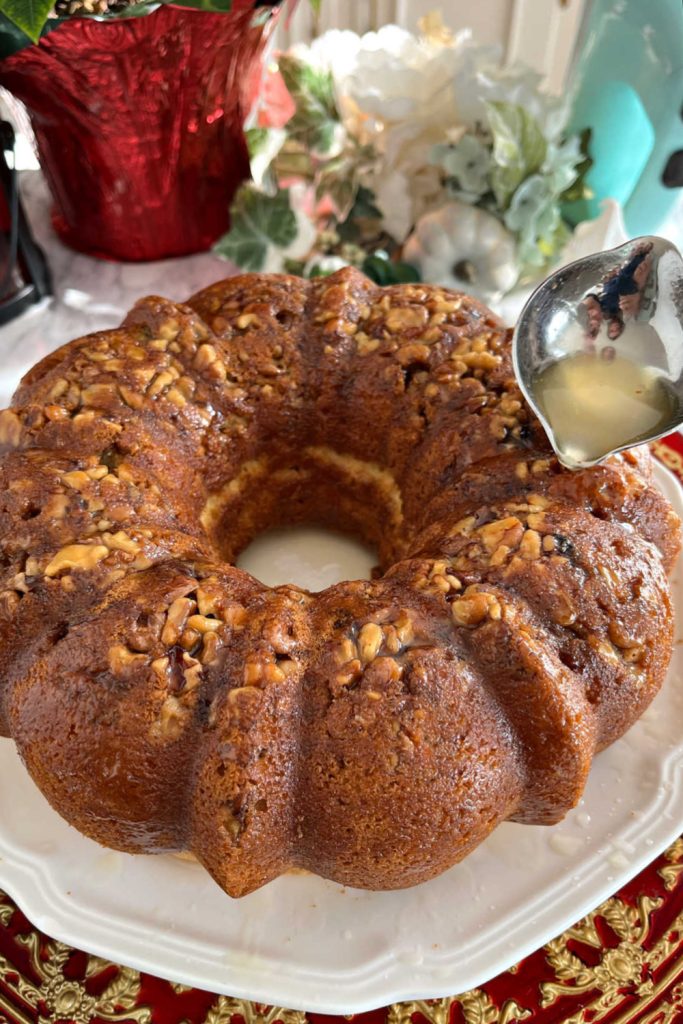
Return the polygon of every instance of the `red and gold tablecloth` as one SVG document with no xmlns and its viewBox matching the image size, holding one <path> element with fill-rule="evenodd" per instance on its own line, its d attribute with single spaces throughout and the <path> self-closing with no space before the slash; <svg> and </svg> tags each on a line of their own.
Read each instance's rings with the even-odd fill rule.
<svg viewBox="0 0 683 1024">
<path fill-rule="evenodd" d="M 584 919 L 513 968 L 474 990 L 445 999 L 399 1003 L 351 1018 L 360 1024 L 499 1024 L 523 1020 L 541 1024 L 683 1024 L 683 836 L 643 872 Z M 325 1024 L 345 1020 L 237 1000 L 172 984 L 70 948 L 38 932 L 8 896 L 0 889 L 0 1024 L 89 1024 L 93 1022 L 152 1024 Z M 683 437 L 676 435 L 654 445 L 658 457 L 683 480 Z"/>
</svg>

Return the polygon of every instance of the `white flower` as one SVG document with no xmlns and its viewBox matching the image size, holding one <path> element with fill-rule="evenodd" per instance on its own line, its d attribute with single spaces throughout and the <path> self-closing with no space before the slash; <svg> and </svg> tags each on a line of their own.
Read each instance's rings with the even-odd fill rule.
<svg viewBox="0 0 683 1024">
<path fill-rule="evenodd" d="M 454 179 L 461 190 L 472 195 L 474 201 L 490 189 L 491 155 L 490 148 L 486 146 L 474 135 L 466 133 L 456 145 L 439 144 L 432 149 L 432 161 L 440 166 Z"/>
<path fill-rule="evenodd" d="M 456 48 L 453 44 L 442 45 L 416 37 L 406 30 L 394 25 L 387 25 L 375 33 L 368 33 L 361 38 L 353 71 L 343 84 L 361 110 L 384 122 L 394 122 L 416 117 L 423 120 L 429 106 L 436 117 L 434 106 L 452 105 L 452 79 L 456 64 Z"/>
<path fill-rule="evenodd" d="M 374 183 L 376 205 L 382 214 L 384 227 L 394 239 L 400 241 L 406 238 L 414 223 L 413 208 L 413 200 L 411 196 L 411 185 L 408 177 L 403 171 L 394 169 L 387 169 L 386 173 Z"/>
<path fill-rule="evenodd" d="M 390 25 L 361 37 L 347 32 L 328 32 L 307 48 L 295 48 L 295 55 L 331 72 L 345 129 L 363 142 L 371 144 L 378 155 L 374 165 L 366 170 L 362 182 L 377 195 L 377 205 L 387 219 L 386 228 L 398 242 L 403 240 L 419 216 L 431 205 L 442 203 L 446 197 L 437 168 L 430 166 L 429 154 L 433 144 L 443 141 L 445 129 L 454 126 L 457 120 L 452 85 L 457 59 L 457 42 L 420 38 L 397 26 Z"/>
<path fill-rule="evenodd" d="M 452 35 L 440 29 L 419 37 L 395 25 L 388 25 L 376 32 L 360 36 L 348 31 L 328 31 L 309 46 L 297 46 L 290 52 L 317 69 L 331 72 L 344 130 L 365 145 L 374 157 L 366 161 L 359 176 L 361 184 L 372 192 L 383 219 L 382 228 L 400 245 L 430 211 L 454 210 L 478 202 L 491 188 L 492 155 L 479 131 L 488 124 L 486 103 L 499 100 L 518 105 L 535 118 L 548 144 L 545 161 L 539 175 L 548 179 L 555 197 L 571 182 L 577 150 L 560 141 L 566 118 L 566 103 L 539 93 L 540 76 L 520 66 L 504 69 L 499 48 L 473 45 L 469 31 Z M 527 230 L 517 229 L 525 246 L 535 235 L 528 230 L 529 221 L 548 227 L 558 205 L 550 200 L 535 213 L 527 204 L 533 200 L 534 185 L 518 197 L 509 222 L 524 221 Z M 480 274 L 482 294 L 503 292 L 511 287 L 508 257 L 501 257 L 501 271 L 493 271 L 480 250 L 478 259 L 487 272 Z M 490 216 L 485 234 L 493 244 L 493 235 L 509 255 L 514 249 L 514 241 L 501 222 Z M 411 237 L 419 237 L 419 226 Z M 450 180 L 444 181 L 444 169 Z"/>
<path fill-rule="evenodd" d="M 403 242 L 420 216 L 428 210 L 441 204 L 445 197 L 438 169 L 433 166 L 418 164 L 413 167 L 408 163 L 400 169 L 387 168 L 384 174 L 376 178 L 372 185 L 375 195 L 375 202 L 382 215 L 384 228 L 398 243 Z"/>
<path fill-rule="evenodd" d="M 490 301 L 510 290 L 518 278 L 515 240 L 499 220 L 485 211 L 461 202 L 452 202 L 423 216 L 403 248 L 403 259 L 417 268 L 424 280 L 473 294 Z"/>
<path fill-rule="evenodd" d="M 469 40 L 462 43 L 459 62 L 454 85 L 455 96 L 460 120 L 470 126 L 486 122 L 485 102 L 502 101 L 521 106 L 536 120 L 547 140 L 557 140 L 565 127 L 568 114 L 568 98 L 560 99 L 540 91 L 541 75 L 519 63 L 503 69 L 501 50 L 497 47 L 473 45 Z"/>
<path fill-rule="evenodd" d="M 310 44 L 296 44 L 287 52 L 317 70 L 331 72 L 336 84 L 344 85 L 345 79 L 355 68 L 358 51 L 361 45 L 361 36 L 349 30 L 331 30 L 314 39 Z"/>
<path fill-rule="evenodd" d="M 319 273 L 327 274 L 332 273 L 349 265 L 347 261 L 338 256 L 314 254 L 309 259 L 304 266 L 303 273 L 303 277 L 310 277 L 313 270 Z"/>
</svg>

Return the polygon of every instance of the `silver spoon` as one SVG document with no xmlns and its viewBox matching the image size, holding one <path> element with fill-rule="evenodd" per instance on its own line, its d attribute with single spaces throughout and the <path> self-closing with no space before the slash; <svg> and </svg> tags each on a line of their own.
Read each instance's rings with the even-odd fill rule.
<svg viewBox="0 0 683 1024">
<path fill-rule="evenodd" d="M 555 272 L 534 291 L 521 312 L 513 337 L 513 362 L 517 379 L 524 396 L 542 424 L 560 461 L 571 469 L 595 465 L 618 451 L 664 436 L 683 425 L 683 258 L 673 244 L 659 237 L 644 236 L 616 248 L 578 260 Z"/>
</svg>

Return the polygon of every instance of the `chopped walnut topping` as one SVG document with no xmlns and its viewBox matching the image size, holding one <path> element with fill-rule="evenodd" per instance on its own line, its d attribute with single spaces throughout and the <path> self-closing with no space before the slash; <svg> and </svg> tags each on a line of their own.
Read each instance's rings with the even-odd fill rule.
<svg viewBox="0 0 683 1024">
<path fill-rule="evenodd" d="M 341 641 L 339 646 L 336 651 L 335 656 L 338 665 L 343 665 L 358 657 L 358 651 L 356 646 L 350 638 L 346 637 Z"/>
<path fill-rule="evenodd" d="M 501 545 L 506 545 L 510 548 L 516 548 L 522 539 L 524 531 L 522 524 L 517 516 L 510 516 L 484 525 L 479 529 L 479 534 L 486 550 L 490 553 L 495 551 Z"/>
<path fill-rule="evenodd" d="M 196 659 L 192 657 L 186 652 L 183 655 L 183 674 L 185 682 L 184 692 L 189 693 L 196 689 L 201 683 L 202 664 Z"/>
<path fill-rule="evenodd" d="M 603 564 L 599 564 L 597 568 L 600 575 L 607 582 L 610 587 L 618 588 L 619 584 L 619 579 L 616 573 L 609 567 Z"/>
<path fill-rule="evenodd" d="M 588 642 L 598 653 L 606 661 L 614 665 L 618 665 L 620 661 L 617 651 L 613 644 L 608 641 L 593 635 L 588 637 Z"/>
<path fill-rule="evenodd" d="M 132 651 L 123 644 L 117 644 L 108 649 L 108 661 L 111 671 L 116 675 L 125 675 L 132 668 L 136 665 L 147 663 L 147 656 L 143 653 L 137 653 Z"/>
<path fill-rule="evenodd" d="M 402 366 L 407 366 L 413 363 L 429 362 L 430 350 L 428 346 L 423 344 L 410 344 L 399 348 L 396 355 L 399 362 Z"/>
<path fill-rule="evenodd" d="M 201 614 L 190 615 L 187 621 L 188 628 L 195 630 L 202 634 L 220 629 L 222 625 L 221 620 L 209 618 Z"/>
<path fill-rule="evenodd" d="M 624 662 L 630 665 L 638 664 L 642 662 L 645 654 L 645 650 L 643 646 L 636 645 L 632 647 L 623 649 L 621 652 Z"/>
<path fill-rule="evenodd" d="M 114 534 L 106 532 L 102 535 L 103 542 L 112 550 L 120 550 L 132 554 L 138 554 L 140 551 L 140 544 L 123 531 L 119 531 Z"/>
<path fill-rule="evenodd" d="M 476 520 L 474 516 L 468 516 L 455 523 L 450 531 L 451 537 L 459 534 L 466 535 L 471 534 L 476 524 Z"/>
<path fill-rule="evenodd" d="M 67 473 L 62 476 L 62 481 L 68 486 L 80 492 L 91 482 L 91 478 L 82 470 L 76 470 Z"/>
<path fill-rule="evenodd" d="M 466 626 L 475 626 L 487 619 L 500 620 L 502 609 L 497 597 L 490 593 L 482 591 L 476 591 L 469 587 L 462 597 L 452 603 L 451 607 L 453 619 L 456 624 Z"/>
<path fill-rule="evenodd" d="M 354 659 L 346 664 L 342 670 L 335 677 L 337 683 L 342 686 L 347 686 L 352 684 L 359 678 L 362 673 L 362 665 L 360 659 Z"/>
<path fill-rule="evenodd" d="M 541 538 L 539 533 L 535 530 L 527 529 L 524 533 L 519 548 L 519 555 L 526 560 L 536 560 L 541 557 Z"/>
<path fill-rule="evenodd" d="M 152 661 L 151 666 L 152 670 L 161 682 L 166 682 L 167 674 L 170 662 L 168 656 L 163 656 Z"/>
<path fill-rule="evenodd" d="M 383 643 L 383 633 L 381 627 L 375 623 L 366 623 L 360 630 L 358 638 L 358 645 L 360 657 L 363 664 L 367 664 L 373 660 L 377 655 Z"/>
<path fill-rule="evenodd" d="M 230 690 L 228 694 L 228 700 L 230 704 L 240 704 L 245 700 L 250 702 L 259 697 L 259 688 L 253 685 L 243 685 L 245 686 L 235 687 Z"/>
<path fill-rule="evenodd" d="M 151 397 L 155 397 L 159 395 L 175 381 L 179 376 L 179 372 L 172 367 L 166 369 L 157 374 L 147 389 L 147 394 Z"/>
<path fill-rule="evenodd" d="M 217 605 L 220 598 L 220 590 L 212 585 L 213 581 L 205 581 L 204 585 L 199 587 L 196 592 L 196 599 L 200 614 L 204 616 L 209 616 L 217 613 Z"/>
<path fill-rule="evenodd" d="M 22 425 L 19 416 L 10 409 L 0 412 L 0 445 L 9 445 L 16 448 L 20 444 Z"/>
<path fill-rule="evenodd" d="M 168 341 L 172 341 L 176 339 L 180 331 L 180 326 L 177 320 L 172 317 L 161 326 L 158 333 L 161 338 Z"/>
<path fill-rule="evenodd" d="M 394 625 L 397 635 L 402 645 L 408 645 L 414 640 L 414 627 L 412 619 L 407 610 L 402 610 Z"/>
<path fill-rule="evenodd" d="M 539 509 L 545 509 L 550 505 L 550 500 L 545 496 L 534 493 L 526 494 L 526 499 L 529 505 Z"/>
<path fill-rule="evenodd" d="M 253 313 L 244 313 L 237 317 L 235 323 L 239 330 L 244 330 L 250 327 L 256 328 L 260 326 L 260 322 L 258 316 Z"/>
<path fill-rule="evenodd" d="M 95 408 L 107 408 L 115 397 L 116 389 L 113 384 L 105 383 L 98 383 L 83 389 L 81 393 L 81 401 L 83 405 Z"/>
<path fill-rule="evenodd" d="M 472 369 L 493 370 L 499 365 L 502 357 L 488 352 L 465 352 L 459 356 L 467 368 Z"/>
<path fill-rule="evenodd" d="M 119 384 L 118 386 L 119 394 L 126 405 L 133 409 L 140 409 L 144 404 L 144 398 L 140 393 L 135 391 L 128 386 Z"/>
<path fill-rule="evenodd" d="M 217 661 L 220 642 L 218 635 L 214 632 L 210 632 L 203 635 L 202 642 L 202 648 L 199 657 L 203 665 L 211 665 Z"/>
<path fill-rule="evenodd" d="M 53 557 L 44 570 L 46 577 L 53 577 L 66 569 L 92 570 L 100 561 L 109 555 L 109 549 L 103 545 L 74 544 L 65 546 Z"/>
<path fill-rule="evenodd" d="M 234 842 L 238 839 L 242 831 L 242 825 L 239 820 L 227 806 L 221 811 L 220 818 L 220 827 L 227 832 Z"/>
<path fill-rule="evenodd" d="M 571 626 L 576 620 L 577 614 L 569 600 L 568 596 L 563 593 L 557 593 L 554 596 L 551 608 L 551 614 L 555 622 L 563 626 Z"/>
<path fill-rule="evenodd" d="M 642 643 L 640 639 L 629 634 L 622 624 L 616 620 L 611 620 L 608 627 L 608 632 L 610 639 L 615 646 L 621 649 L 626 650 L 635 647 L 642 647 Z"/>
<path fill-rule="evenodd" d="M 426 327 L 429 317 L 428 310 L 423 306 L 412 306 L 408 307 L 393 307 L 388 310 L 385 322 L 386 329 L 393 334 L 400 333 L 408 329 Z"/>
<path fill-rule="evenodd" d="M 176 697 L 169 694 L 165 699 L 161 707 L 158 721 L 152 726 L 151 733 L 152 737 L 173 742 L 179 738 L 182 732 L 184 724 L 188 717 L 187 711 Z"/>
<path fill-rule="evenodd" d="M 161 641 L 164 645 L 169 646 L 176 644 L 184 629 L 188 618 L 194 611 L 196 607 L 196 602 L 186 597 L 179 597 L 170 606 L 167 613 L 167 619 L 161 634 Z"/>
<path fill-rule="evenodd" d="M 366 355 L 376 350 L 379 346 L 379 339 L 371 338 L 364 332 L 358 331 L 355 337 L 358 351 L 361 356 Z"/>
<path fill-rule="evenodd" d="M 417 582 L 419 587 L 438 591 L 443 594 L 447 594 L 451 591 L 458 591 L 462 589 L 462 583 L 453 573 L 453 567 L 445 559 L 433 562 L 425 579 Z"/>
<path fill-rule="evenodd" d="M 295 665 L 289 659 L 285 659 L 280 663 L 276 663 L 264 655 L 253 655 L 244 665 L 244 686 L 253 686 L 283 683 Z"/>
<path fill-rule="evenodd" d="M 48 393 L 48 397 L 50 401 L 54 402 L 65 394 L 69 389 L 69 383 L 66 379 L 62 378 L 57 380 Z"/>
</svg>

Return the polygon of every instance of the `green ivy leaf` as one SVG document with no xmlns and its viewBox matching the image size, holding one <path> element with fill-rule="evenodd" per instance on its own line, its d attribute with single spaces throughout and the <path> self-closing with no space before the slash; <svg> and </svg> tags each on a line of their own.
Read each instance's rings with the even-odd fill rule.
<svg viewBox="0 0 683 1024">
<path fill-rule="evenodd" d="M 264 127 L 256 127 L 245 130 L 245 136 L 250 159 L 255 156 L 261 151 L 268 136 L 268 129 Z"/>
<path fill-rule="evenodd" d="M 360 241 L 362 237 L 376 236 L 381 229 L 382 214 L 375 204 L 375 197 L 373 192 L 363 186 L 358 187 L 353 205 L 346 218 L 336 226 L 341 241 L 355 243 Z"/>
<path fill-rule="evenodd" d="M 297 224 L 295 215 L 291 208 L 288 190 L 280 190 L 270 197 L 249 185 L 241 187 L 231 208 L 231 229 L 214 245 L 214 251 L 246 271 L 257 271 L 263 268 L 269 246 L 285 248 L 295 240 L 297 233 Z"/>
<path fill-rule="evenodd" d="M 358 188 L 358 168 L 354 153 L 345 151 L 334 157 L 325 161 L 317 175 L 316 182 L 316 197 L 319 201 L 328 195 L 335 204 L 339 221 L 344 221 L 348 216 L 354 205 Z"/>
<path fill-rule="evenodd" d="M 167 0 L 140 0 L 140 1 L 114 11 L 109 11 L 102 15 L 93 16 L 95 20 L 122 20 L 134 17 L 143 17 L 157 10 Z"/>
<path fill-rule="evenodd" d="M 545 158 L 547 147 L 545 139 L 536 120 L 521 106 L 501 101 L 486 103 L 489 123 L 493 139 L 493 154 L 492 187 L 499 206 L 505 210 L 511 197 L 521 182 L 540 168 Z"/>
<path fill-rule="evenodd" d="M 561 194 L 560 201 L 565 203 L 592 198 L 593 193 L 587 183 L 586 178 L 589 171 L 593 164 L 593 160 L 590 154 L 590 143 L 592 132 L 590 127 L 582 131 L 580 137 L 580 150 L 583 158 L 576 166 L 576 180 Z"/>
<path fill-rule="evenodd" d="M 282 55 L 278 61 L 278 66 L 286 86 L 296 106 L 295 112 L 286 125 L 289 137 L 303 145 L 307 150 L 322 153 L 328 153 L 334 140 L 335 129 L 340 122 L 339 113 L 336 106 L 332 76 L 330 72 L 321 71 L 310 66 L 290 55 Z"/>
<path fill-rule="evenodd" d="M 190 7 L 211 12 L 226 13 L 232 9 L 232 0 L 183 0 L 183 6 Z M 170 0 L 162 0 L 162 2 L 170 2 Z"/>
<path fill-rule="evenodd" d="M 304 275 L 305 261 L 285 258 L 283 263 L 284 271 L 289 274 L 303 277 Z"/>
<path fill-rule="evenodd" d="M 366 257 L 361 266 L 361 270 L 376 283 L 380 285 L 388 285 L 402 283 L 412 283 L 420 281 L 419 273 L 413 265 L 399 261 L 392 261 L 386 253 L 377 252 Z"/>
<path fill-rule="evenodd" d="M 39 37 L 53 4 L 54 0 L 0 0 L 0 12 L 5 16 L 34 42 L 38 41 Z"/>
<path fill-rule="evenodd" d="M 382 216 L 381 212 L 377 206 L 375 200 L 376 197 L 372 191 L 364 186 L 360 186 L 357 193 L 356 199 L 351 214 L 353 217 L 375 220 L 381 220 Z"/>
<path fill-rule="evenodd" d="M 0 12 L 0 60 L 6 58 L 32 44 L 32 40 L 10 20 Z"/>
</svg>

